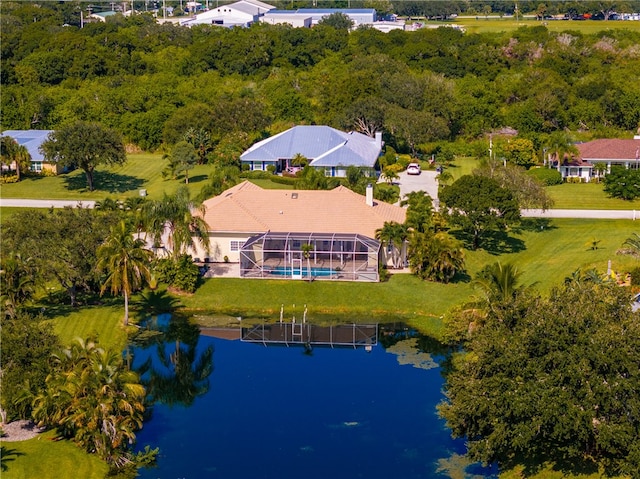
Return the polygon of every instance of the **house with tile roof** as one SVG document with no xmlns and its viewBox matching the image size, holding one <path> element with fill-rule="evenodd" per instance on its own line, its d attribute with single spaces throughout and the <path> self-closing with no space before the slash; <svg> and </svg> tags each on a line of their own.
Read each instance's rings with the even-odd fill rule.
<svg viewBox="0 0 640 479">
<path fill-rule="evenodd" d="M 575 145 L 579 153 L 573 158 L 565 158 L 564 162 L 558 166 L 564 180 L 571 178 L 578 178 L 585 183 L 611 171 L 611 167 L 620 166 L 627 168 L 640 168 L 640 136 L 636 135 L 633 139 L 599 139 Z"/>
<path fill-rule="evenodd" d="M 347 167 L 352 166 L 374 169 L 382 149 L 382 133 L 377 133 L 375 138 L 356 132 L 344 132 L 327 126 L 315 125 L 299 125 L 254 144 L 240 156 L 241 163 L 248 166 L 250 170 L 266 170 L 271 166 L 278 172 L 291 171 L 291 160 L 297 155 L 301 155 L 309 160 L 309 166 L 323 170 L 326 176 L 337 177 L 345 177 Z"/>
<path fill-rule="evenodd" d="M 310 275 L 318 279 L 361 281 L 379 281 L 378 266 L 392 262 L 390 256 L 375 238 L 377 230 L 387 222 L 405 223 L 406 209 L 373 199 L 373 187 L 368 187 L 366 197 L 341 186 L 329 191 L 311 190 L 269 190 L 245 181 L 204 202 L 204 213 L 200 213 L 208 226 L 211 250 L 207 253 L 198 246 L 192 253 L 193 257 L 210 262 L 240 262 L 241 277 L 256 278 L 284 278 L 301 279 Z M 303 245 L 312 245 L 306 254 Z"/>
<path fill-rule="evenodd" d="M 53 130 L 6 130 L 2 132 L 1 136 L 8 136 L 14 139 L 21 145 L 25 147 L 29 153 L 30 157 L 30 171 L 37 173 L 47 172 L 56 175 L 62 172 L 63 168 L 56 163 L 47 162 L 39 148 Z"/>
</svg>

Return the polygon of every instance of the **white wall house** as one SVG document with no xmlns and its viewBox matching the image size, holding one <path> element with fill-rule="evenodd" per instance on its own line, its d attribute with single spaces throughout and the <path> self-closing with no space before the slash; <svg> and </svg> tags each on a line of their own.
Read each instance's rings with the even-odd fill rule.
<svg viewBox="0 0 640 479">
<path fill-rule="evenodd" d="M 273 6 L 256 0 L 241 0 L 231 4 L 219 6 L 181 21 L 180 24 L 184 26 L 190 26 L 203 24 L 210 25 L 216 25 L 229 28 L 235 26 L 248 27 L 253 23 L 259 21 L 260 17 L 270 10 L 274 8 Z"/>
<path fill-rule="evenodd" d="M 633 139 L 599 139 L 575 145 L 579 152 L 574 159 L 566 159 L 557 167 L 565 181 L 577 181 L 588 182 L 611 171 L 611 167 L 620 166 L 626 168 L 640 168 L 640 135 L 636 135 Z"/>
</svg>

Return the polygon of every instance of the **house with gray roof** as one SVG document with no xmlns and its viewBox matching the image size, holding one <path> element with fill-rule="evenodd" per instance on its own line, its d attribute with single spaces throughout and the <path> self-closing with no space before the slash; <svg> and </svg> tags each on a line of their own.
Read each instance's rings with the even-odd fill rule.
<svg viewBox="0 0 640 479">
<path fill-rule="evenodd" d="M 7 130 L 2 132 L 1 136 L 8 136 L 16 140 L 18 144 L 24 146 L 27 150 L 31 158 L 30 167 L 30 171 L 37 173 L 48 172 L 55 174 L 62 172 L 62 168 L 55 163 L 50 163 L 45 160 L 44 156 L 40 151 L 41 144 L 46 140 L 48 136 L 54 130 Z"/>
<path fill-rule="evenodd" d="M 374 169 L 382 148 L 382 133 L 377 133 L 375 139 L 357 132 L 344 132 L 327 126 L 313 125 L 300 125 L 256 143 L 243 153 L 240 158 L 243 165 L 248 165 L 250 170 L 268 170 L 271 165 L 277 172 L 292 171 L 292 159 L 298 155 L 305 157 L 309 162 L 309 166 L 322 170 L 326 176 L 337 177 L 346 177 L 346 169 L 350 166 Z"/>
</svg>

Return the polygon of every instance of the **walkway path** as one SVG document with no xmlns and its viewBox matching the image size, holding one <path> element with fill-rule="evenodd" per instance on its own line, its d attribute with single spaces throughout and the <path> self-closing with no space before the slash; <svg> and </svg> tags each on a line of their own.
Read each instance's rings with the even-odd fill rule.
<svg viewBox="0 0 640 479">
<path fill-rule="evenodd" d="M 0 198 L 0 207 L 19 207 L 42 208 L 63 208 L 68 206 L 75 207 L 79 205 L 88 208 L 95 208 L 95 201 L 91 200 L 43 200 L 29 199 L 7 198 Z"/>
</svg>

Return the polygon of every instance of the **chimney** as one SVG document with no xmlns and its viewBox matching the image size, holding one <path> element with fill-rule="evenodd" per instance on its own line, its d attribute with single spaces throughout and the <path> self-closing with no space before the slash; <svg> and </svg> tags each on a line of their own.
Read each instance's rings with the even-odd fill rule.
<svg viewBox="0 0 640 479">
<path fill-rule="evenodd" d="M 375 137 L 376 145 L 381 148 L 382 148 L 382 132 L 379 132 L 379 131 L 375 133 Z"/>
<path fill-rule="evenodd" d="M 372 184 L 368 184 L 366 188 L 366 204 L 371 207 L 374 205 L 373 198 L 373 188 Z"/>
</svg>

